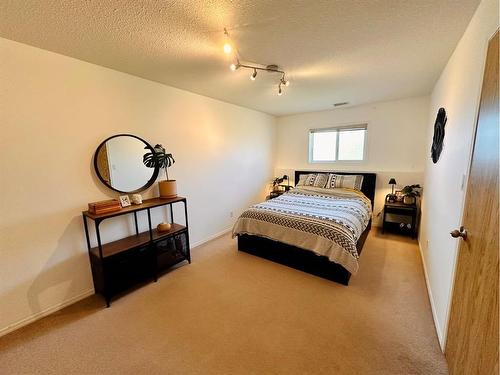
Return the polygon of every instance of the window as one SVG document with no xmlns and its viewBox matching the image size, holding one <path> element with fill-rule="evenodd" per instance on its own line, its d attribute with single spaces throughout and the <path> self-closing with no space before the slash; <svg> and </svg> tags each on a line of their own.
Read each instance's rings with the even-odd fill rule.
<svg viewBox="0 0 500 375">
<path fill-rule="evenodd" d="M 349 161 L 360 161 L 364 160 L 366 138 L 367 124 L 344 127 L 310 130 L 309 135 L 309 162 L 322 162 Z"/>
</svg>

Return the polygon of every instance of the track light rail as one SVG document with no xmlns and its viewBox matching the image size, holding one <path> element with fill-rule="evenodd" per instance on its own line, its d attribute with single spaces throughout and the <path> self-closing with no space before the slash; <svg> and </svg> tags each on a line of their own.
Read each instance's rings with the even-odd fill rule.
<svg viewBox="0 0 500 375">
<path fill-rule="evenodd" d="M 264 71 L 272 73 L 278 73 L 282 75 L 278 84 L 278 96 L 281 96 L 283 92 L 282 86 L 289 86 L 290 82 L 286 78 L 286 74 L 284 70 L 280 70 L 278 66 L 273 64 L 262 67 L 262 65 L 256 65 L 249 63 L 241 63 L 238 57 L 238 53 L 237 49 L 234 49 L 230 40 L 229 34 L 226 28 L 224 28 L 224 32 L 225 42 L 223 49 L 225 54 L 231 54 L 235 55 L 236 59 L 236 63 L 232 63 L 230 66 L 231 71 L 235 71 L 242 68 L 253 70 L 253 72 L 250 76 L 251 81 L 255 81 L 257 77 L 257 71 Z"/>
</svg>

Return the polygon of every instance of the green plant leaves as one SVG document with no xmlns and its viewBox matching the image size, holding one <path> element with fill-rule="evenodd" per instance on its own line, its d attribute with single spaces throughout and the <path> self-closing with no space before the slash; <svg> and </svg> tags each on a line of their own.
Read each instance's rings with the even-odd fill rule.
<svg viewBox="0 0 500 375">
<path fill-rule="evenodd" d="M 415 189 L 419 189 L 422 187 L 418 184 L 412 184 L 414 185 L 409 185 L 404 187 L 401 191 L 402 195 L 407 196 L 412 196 L 416 197 L 420 196 L 420 192 L 417 190 Z"/>
<path fill-rule="evenodd" d="M 147 152 L 143 157 L 143 162 L 145 166 L 149 168 L 153 168 L 157 165 L 160 168 L 166 168 L 170 167 L 176 162 L 171 153 L 166 153 L 165 148 L 160 144 L 154 145 L 154 152 Z M 149 149 L 146 146 L 145 149 Z M 156 160 L 154 159 L 156 155 Z"/>
</svg>

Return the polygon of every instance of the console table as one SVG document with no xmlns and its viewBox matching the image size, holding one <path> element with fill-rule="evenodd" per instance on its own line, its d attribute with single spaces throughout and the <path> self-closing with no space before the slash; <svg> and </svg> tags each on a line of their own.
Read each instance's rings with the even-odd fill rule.
<svg viewBox="0 0 500 375">
<path fill-rule="evenodd" d="M 97 215 L 86 211 L 82 211 L 85 232 L 91 267 L 95 291 L 103 295 L 109 308 L 112 296 L 132 286 L 149 279 L 157 280 L 159 272 L 185 260 L 191 263 L 188 227 L 187 204 L 186 197 L 177 197 L 172 199 L 160 198 L 145 199 L 142 204 L 129 206 L 115 212 Z M 99 226 L 103 220 L 127 214 L 134 214 L 135 234 L 106 244 L 102 244 Z M 152 227 L 151 214 L 151 209 L 169 205 L 171 229 L 165 232 L 159 232 Z M 173 203 L 184 203 L 185 225 L 175 223 L 173 215 Z M 146 210 L 148 221 L 148 230 L 139 234 L 137 212 Z M 97 246 L 92 247 L 89 235 L 88 220 L 93 220 L 95 227 Z"/>
</svg>

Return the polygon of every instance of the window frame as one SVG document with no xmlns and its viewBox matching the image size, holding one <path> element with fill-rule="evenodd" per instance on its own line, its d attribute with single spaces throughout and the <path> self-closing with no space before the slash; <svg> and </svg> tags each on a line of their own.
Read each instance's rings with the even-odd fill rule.
<svg viewBox="0 0 500 375">
<path fill-rule="evenodd" d="M 320 128 L 312 128 L 308 130 L 308 160 L 310 164 L 321 164 L 344 163 L 361 163 L 367 161 L 367 150 L 368 142 L 367 144 L 368 134 L 368 122 L 362 122 L 360 123 L 356 123 L 337 126 Z M 363 151 L 362 159 L 358 160 L 338 160 L 339 150 L 339 135 L 341 130 L 365 130 L 364 140 Z M 332 131 L 336 131 L 336 139 L 335 160 L 313 160 L 313 134 L 315 133 L 328 132 Z"/>
</svg>

